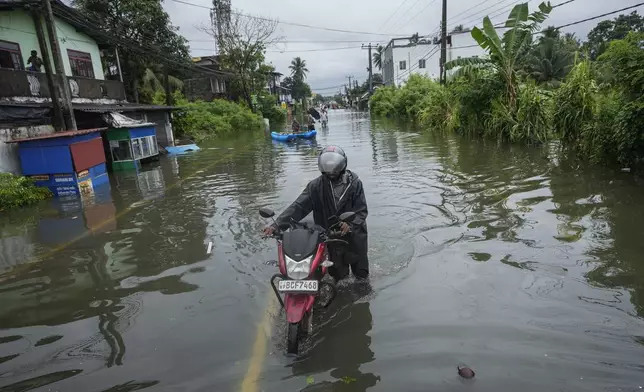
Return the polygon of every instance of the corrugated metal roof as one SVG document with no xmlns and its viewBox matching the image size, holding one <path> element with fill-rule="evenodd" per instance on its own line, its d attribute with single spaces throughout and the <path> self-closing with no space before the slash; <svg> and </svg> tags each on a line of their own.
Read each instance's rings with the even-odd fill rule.
<svg viewBox="0 0 644 392">
<path fill-rule="evenodd" d="M 161 111 L 176 110 L 179 108 L 169 106 L 157 105 L 135 104 L 130 103 L 120 104 L 97 104 L 89 103 L 85 104 L 73 103 L 73 109 L 85 112 L 94 112 L 101 113 L 116 112 L 139 111 Z"/>
<path fill-rule="evenodd" d="M 68 131 L 56 132 L 50 134 L 32 137 L 11 140 L 4 143 L 18 143 L 28 141 L 46 139 L 65 137 L 71 137 L 75 136 L 82 135 L 94 132 L 98 132 L 107 130 L 108 128 L 105 127 L 101 128 L 96 128 L 80 130 L 72 130 Z"/>
</svg>

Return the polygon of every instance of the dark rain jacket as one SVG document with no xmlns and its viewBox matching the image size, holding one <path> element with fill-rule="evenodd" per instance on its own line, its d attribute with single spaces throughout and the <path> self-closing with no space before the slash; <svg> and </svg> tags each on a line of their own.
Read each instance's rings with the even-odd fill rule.
<svg viewBox="0 0 644 392">
<path fill-rule="evenodd" d="M 351 253 L 352 263 L 359 263 L 365 265 L 368 261 L 368 241 L 366 220 L 368 211 L 362 183 L 356 174 L 347 170 L 349 184 L 345 193 L 336 207 L 330 181 L 322 175 L 308 183 L 305 189 L 295 201 L 277 218 L 277 224 L 289 223 L 291 218 L 297 222 L 306 217 L 309 213 L 313 212 L 314 223 L 328 230 L 329 218 L 340 215 L 345 212 L 355 212 L 356 216 L 351 224 L 351 232 L 348 236 L 349 247 L 348 251 Z"/>
</svg>

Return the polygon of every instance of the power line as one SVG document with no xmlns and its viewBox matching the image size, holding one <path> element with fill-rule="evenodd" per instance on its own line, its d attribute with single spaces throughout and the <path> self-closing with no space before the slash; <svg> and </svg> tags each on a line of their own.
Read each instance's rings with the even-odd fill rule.
<svg viewBox="0 0 644 392">
<path fill-rule="evenodd" d="M 407 24 L 411 23 L 413 21 L 425 11 L 428 7 L 434 3 L 435 3 L 436 0 L 432 0 L 432 1 L 427 4 L 427 5 L 417 12 L 415 16 L 407 22 Z"/>
<path fill-rule="evenodd" d="M 630 6 L 617 10 L 599 15 L 598 15 L 594 17 L 588 18 L 575 22 L 570 23 L 555 27 L 557 30 L 562 28 L 567 27 L 585 22 L 596 19 L 613 14 L 631 9 L 639 7 L 644 5 L 644 2 Z"/>
<path fill-rule="evenodd" d="M 396 20 L 393 24 L 393 26 L 395 26 L 408 14 L 411 9 L 413 9 L 420 0 L 416 0 L 400 17 L 396 19 Z M 396 29 L 396 31 L 398 31 L 406 24 L 403 24 L 403 25 Z M 394 28 L 396 27 L 391 27 Z"/>
<path fill-rule="evenodd" d="M 322 90 L 328 90 L 340 88 L 345 86 L 345 84 L 341 84 L 341 85 L 327 87 L 321 88 L 311 88 L 311 90 L 321 91 Z"/>
<path fill-rule="evenodd" d="M 300 23 L 280 21 L 279 19 L 272 19 L 267 17 L 257 16 L 250 15 L 235 11 L 231 11 L 230 13 L 236 15 L 249 18 L 266 21 L 275 22 L 279 24 L 287 25 L 305 28 L 336 32 L 355 34 L 368 35 L 391 36 L 395 34 L 392 34 L 369 32 L 356 31 L 324 27 L 311 25 Z M 211 7 L 204 6 L 196 4 L 181 0 L 171 0 L 174 2 L 192 6 L 205 9 L 211 9 Z"/>
<path fill-rule="evenodd" d="M 385 27 L 386 25 L 395 15 L 409 0 L 405 0 L 401 2 L 401 3 L 396 9 L 389 17 L 378 29 L 379 30 Z"/>
</svg>

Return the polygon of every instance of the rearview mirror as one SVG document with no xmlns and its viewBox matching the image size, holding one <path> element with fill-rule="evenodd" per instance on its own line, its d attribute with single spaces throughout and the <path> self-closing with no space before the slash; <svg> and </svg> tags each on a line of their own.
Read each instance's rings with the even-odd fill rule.
<svg viewBox="0 0 644 392">
<path fill-rule="evenodd" d="M 350 222 L 354 220 L 356 213 L 354 212 L 345 212 L 340 215 L 339 220 L 343 222 Z"/>
<path fill-rule="evenodd" d="M 275 212 L 269 208 L 265 207 L 263 207 L 259 209 L 259 211 L 260 215 L 264 218 L 270 218 L 274 216 L 275 214 Z"/>
</svg>

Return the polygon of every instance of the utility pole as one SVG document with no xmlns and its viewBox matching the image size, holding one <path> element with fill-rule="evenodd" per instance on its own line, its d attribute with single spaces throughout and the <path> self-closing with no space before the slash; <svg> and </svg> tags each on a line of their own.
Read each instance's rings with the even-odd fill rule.
<svg viewBox="0 0 644 392">
<path fill-rule="evenodd" d="M 447 20 L 447 0 L 442 0 L 442 11 L 441 34 L 441 48 L 440 71 L 440 83 L 445 85 L 446 73 L 445 67 L 446 59 L 446 52 Z"/>
<path fill-rule="evenodd" d="M 350 106 L 351 104 L 351 91 L 352 87 L 351 80 L 353 77 L 353 75 L 350 75 L 345 77 L 349 79 L 349 82 L 347 92 L 347 96 Z"/>
<path fill-rule="evenodd" d="M 47 29 L 53 60 L 56 76 L 59 80 L 61 102 L 61 106 L 67 130 L 77 130 L 77 127 L 72 105 L 70 88 L 65 73 L 61 54 L 52 10 L 50 0 L 42 0 L 45 24 Z"/>
<path fill-rule="evenodd" d="M 362 49 L 368 49 L 369 64 L 368 68 L 369 76 L 369 93 L 371 94 L 373 91 L 373 78 L 372 57 L 372 49 L 377 49 L 377 46 L 372 46 L 370 42 L 368 46 L 362 45 Z"/>
<path fill-rule="evenodd" d="M 53 123 L 55 131 L 61 131 L 65 130 L 65 125 L 63 113 L 59 104 L 59 92 L 58 81 L 53 74 L 52 69 L 52 65 L 48 48 L 46 42 L 46 40 L 42 25 L 41 13 L 34 10 L 32 10 L 32 18 L 34 22 L 37 37 L 45 71 L 46 78 L 52 102 L 53 112 Z"/>
</svg>

